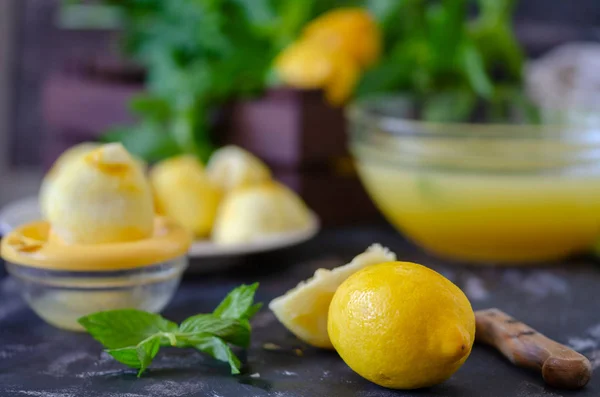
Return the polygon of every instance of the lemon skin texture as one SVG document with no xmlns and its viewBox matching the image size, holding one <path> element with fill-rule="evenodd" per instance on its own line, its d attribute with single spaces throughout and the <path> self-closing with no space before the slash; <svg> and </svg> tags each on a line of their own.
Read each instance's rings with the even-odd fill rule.
<svg viewBox="0 0 600 397">
<path fill-rule="evenodd" d="M 417 264 L 405 262 L 389 262 L 368 267 L 350 276 L 337 290 L 329 307 L 328 334 L 335 349 L 350 368 L 363 377 L 383 387 L 398 389 L 413 389 L 431 386 L 443 382 L 459 369 L 469 355 L 474 341 L 475 329 L 475 317 L 469 301 L 460 289 L 437 272 Z"/>
</svg>

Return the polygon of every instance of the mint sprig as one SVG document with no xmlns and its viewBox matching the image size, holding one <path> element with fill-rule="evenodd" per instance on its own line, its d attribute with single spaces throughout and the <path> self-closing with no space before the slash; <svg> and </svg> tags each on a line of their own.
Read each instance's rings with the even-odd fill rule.
<svg viewBox="0 0 600 397">
<path fill-rule="evenodd" d="M 249 319 L 261 309 L 262 303 L 254 304 L 254 296 L 259 283 L 243 285 L 231 291 L 211 314 L 199 314 L 188 318 L 179 325 L 156 314 L 133 309 L 112 310 L 95 313 L 81 318 L 78 321 L 90 334 L 106 348 L 106 352 L 118 361 L 130 367 L 138 369 L 138 378 L 147 369 L 162 346 L 171 346 L 181 348 L 194 348 L 218 360 L 226 362 L 230 365 L 232 374 L 239 374 L 241 365 L 239 360 L 231 350 L 229 344 L 244 347 L 249 347 L 251 330 Z"/>
</svg>

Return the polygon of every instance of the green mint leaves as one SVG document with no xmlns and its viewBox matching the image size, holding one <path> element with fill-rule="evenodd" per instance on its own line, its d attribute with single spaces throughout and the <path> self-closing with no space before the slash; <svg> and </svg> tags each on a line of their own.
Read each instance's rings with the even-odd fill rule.
<svg viewBox="0 0 600 397">
<path fill-rule="evenodd" d="M 176 332 L 179 327 L 174 323 L 165 319 L 160 315 L 132 309 L 122 309 L 95 313 L 81 318 L 79 322 L 92 336 L 103 344 L 107 349 L 117 349 L 134 346 L 147 339 L 160 333 L 166 334 Z"/>
<path fill-rule="evenodd" d="M 138 377 L 146 370 L 162 346 L 170 346 L 182 348 L 194 348 L 218 360 L 229 363 L 232 374 L 238 374 L 241 365 L 239 360 L 231 350 L 229 344 L 242 347 L 249 347 L 251 330 L 249 319 L 261 309 L 262 304 L 253 302 L 258 283 L 243 285 L 231 291 L 211 314 L 198 314 L 183 321 L 179 326 L 157 314 L 132 309 L 114 310 L 95 313 L 81 318 L 77 321 L 97 340 L 103 344 L 109 354 L 118 361 L 130 367 L 139 369 Z"/>
</svg>

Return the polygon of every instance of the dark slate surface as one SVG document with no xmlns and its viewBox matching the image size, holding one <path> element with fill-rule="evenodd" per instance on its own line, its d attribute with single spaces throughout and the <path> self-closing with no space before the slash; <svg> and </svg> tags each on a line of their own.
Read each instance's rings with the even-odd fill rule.
<svg viewBox="0 0 600 397">
<path fill-rule="evenodd" d="M 511 396 L 517 397 L 600 396 L 600 376 L 594 378 L 583 391 L 567 392 L 545 387 L 539 375 L 510 365 L 494 351 L 484 346 L 476 346 L 463 368 L 444 384 L 428 389 L 409 392 L 383 389 L 355 375 L 333 352 L 321 351 L 303 345 L 286 331 L 266 309 L 258 314 L 254 322 L 253 346 L 246 352 L 240 352 L 246 366 L 245 375 L 231 377 L 226 367 L 191 350 L 167 349 L 161 352 L 149 371 L 140 379 L 102 352 L 100 346 L 86 335 L 61 331 L 45 324 L 26 307 L 20 298 L 15 283 L 6 278 L 0 284 L 0 396 L 92 397 L 185 396 L 281 396 L 339 397 L 436 396 L 488 397 Z M 295 248 L 245 259 L 239 268 L 220 275 L 187 277 L 174 300 L 163 313 L 166 317 L 178 321 L 192 314 L 210 311 L 229 290 L 243 282 L 261 281 L 258 299 L 266 302 L 312 274 L 316 268 L 337 266 L 363 250 L 372 242 L 380 242 L 395 250 L 402 259 L 421 262 L 441 272 L 459 285 L 469 296 L 475 309 L 497 306 L 560 342 L 568 344 L 587 355 L 596 366 L 600 366 L 600 301 L 597 297 L 600 286 L 600 267 L 590 258 L 580 258 L 552 267 L 511 269 L 468 267 L 449 264 L 429 256 L 403 241 L 392 230 L 377 228 L 361 228 L 326 232 L 311 242 Z M 268 342 L 282 346 L 282 351 L 269 351 L 262 347 Z M 303 349 L 302 357 L 292 353 L 295 348 Z"/>
</svg>

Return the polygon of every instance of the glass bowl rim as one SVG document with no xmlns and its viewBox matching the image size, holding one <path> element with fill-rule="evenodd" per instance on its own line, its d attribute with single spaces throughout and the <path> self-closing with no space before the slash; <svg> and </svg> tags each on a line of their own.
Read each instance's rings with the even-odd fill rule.
<svg viewBox="0 0 600 397">
<path fill-rule="evenodd" d="M 117 270 L 109 270 L 91 271 L 47 269 L 32 267 L 12 262 L 6 262 L 6 269 L 8 274 L 18 280 L 60 289 L 96 290 L 110 288 L 131 288 L 141 285 L 157 283 L 181 277 L 189 265 L 188 257 L 184 255 L 169 260 L 142 267 Z M 86 284 L 79 284 L 83 280 L 87 280 Z"/>
<path fill-rule="evenodd" d="M 521 139 L 538 139 L 559 138 L 560 140 L 579 141 L 583 139 L 587 141 L 592 137 L 594 142 L 600 142 L 600 113 L 573 110 L 583 115 L 597 117 L 593 125 L 582 123 L 552 123 L 528 124 L 524 123 L 516 124 L 507 123 L 461 122 L 439 122 L 422 120 L 401 116 L 385 110 L 379 105 L 388 101 L 403 101 L 407 104 L 411 104 L 411 96 L 403 94 L 378 94 L 356 100 L 347 106 L 345 113 L 347 120 L 352 123 L 367 124 L 378 129 L 380 133 L 396 136 L 407 136 L 441 138 L 475 138 L 484 139 L 488 138 Z M 547 111 L 554 111 L 551 109 L 543 109 Z"/>
</svg>

